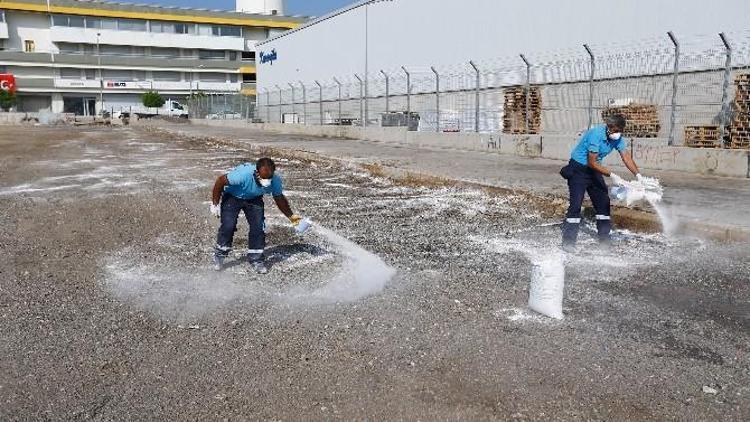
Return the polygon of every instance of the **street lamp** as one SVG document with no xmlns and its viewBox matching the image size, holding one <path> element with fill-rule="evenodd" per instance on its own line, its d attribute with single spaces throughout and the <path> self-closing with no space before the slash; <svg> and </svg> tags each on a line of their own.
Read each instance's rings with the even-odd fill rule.
<svg viewBox="0 0 750 422">
<path fill-rule="evenodd" d="M 97 32 L 96 36 L 97 54 L 97 63 L 99 74 L 99 79 L 100 85 L 99 96 L 100 110 L 103 116 L 104 109 L 103 96 L 104 83 L 103 80 L 103 75 L 101 63 L 100 44 L 100 39 L 101 33 Z"/>
<path fill-rule="evenodd" d="M 193 93 L 194 73 L 194 72 L 191 71 L 190 74 L 190 82 L 189 93 L 189 97 L 192 101 Z M 204 67 L 204 65 L 202 64 L 197 66 L 197 69 L 200 69 Z"/>
<path fill-rule="evenodd" d="M 369 79 L 369 5 L 375 3 L 379 3 L 393 0 L 370 0 L 364 3 L 365 11 L 365 58 L 364 81 L 364 126 L 367 126 L 367 121 L 369 117 L 369 87 L 368 83 Z"/>
</svg>

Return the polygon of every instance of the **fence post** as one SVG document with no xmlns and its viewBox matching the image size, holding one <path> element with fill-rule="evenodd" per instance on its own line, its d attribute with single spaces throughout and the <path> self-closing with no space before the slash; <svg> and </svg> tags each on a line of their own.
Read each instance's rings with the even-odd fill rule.
<svg viewBox="0 0 750 422">
<path fill-rule="evenodd" d="M 389 82 L 389 75 L 382 70 L 379 72 L 384 76 L 385 80 L 385 110 L 386 114 L 390 112 L 389 105 L 389 96 L 390 92 L 389 87 L 390 89 Z"/>
<path fill-rule="evenodd" d="M 288 85 L 291 89 L 291 113 L 292 115 L 296 114 L 295 94 L 295 88 L 293 84 L 292 83 L 288 83 Z"/>
<path fill-rule="evenodd" d="M 263 88 L 266 90 L 266 110 L 267 118 L 266 123 L 271 123 L 270 114 L 270 106 L 271 108 L 270 101 L 270 92 L 267 88 Z"/>
<path fill-rule="evenodd" d="M 410 114 L 411 110 L 411 83 L 410 74 L 406 68 L 406 67 L 402 66 L 401 69 L 403 70 L 406 75 L 406 85 L 407 107 L 407 114 Z"/>
<path fill-rule="evenodd" d="M 323 126 L 323 96 L 323 90 L 322 86 L 320 82 L 316 80 L 315 82 L 319 89 L 319 122 L 320 126 Z"/>
<path fill-rule="evenodd" d="M 531 65 L 530 63 L 523 54 L 520 54 L 521 59 L 525 63 L 526 67 L 525 95 L 524 115 L 525 119 L 525 133 L 528 134 L 530 133 L 530 113 L 529 115 L 530 107 L 530 87 Z"/>
<path fill-rule="evenodd" d="M 440 132 L 440 78 L 438 73 L 434 66 L 432 66 L 431 69 L 434 74 L 436 79 L 436 92 L 435 90 L 436 98 L 436 132 Z"/>
<path fill-rule="evenodd" d="M 360 119 L 360 126 L 364 127 L 364 120 L 363 99 L 363 82 L 361 78 L 356 74 L 355 73 L 355 78 L 359 81 L 360 89 L 360 99 L 359 103 Z"/>
<path fill-rule="evenodd" d="M 675 136 L 677 100 L 678 79 L 680 55 L 680 45 L 673 32 L 669 31 L 667 34 L 674 45 L 674 56 L 675 54 L 674 62 L 672 88 L 671 111 L 668 145 L 674 145 Z"/>
<path fill-rule="evenodd" d="M 338 110 L 338 124 L 341 125 L 342 111 L 342 85 L 340 81 L 336 78 L 334 76 L 333 81 L 337 84 L 338 88 L 338 106 L 337 104 Z"/>
<path fill-rule="evenodd" d="M 469 63 L 472 67 L 476 73 L 475 90 L 475 132 L 478 133 L 480 132 L 480 121 L 479 123 L 480 115 L 480 71 L 476 65 L 473 61 L 469 61 Z"/>
<path fill-rule="evenodd" d="M 728 103 L 728 92 L 731 73 L 732 53 L 732 47 L 728 39 L 724 33 L 720 33 L 719 35 L 725 47 L 726 53 L 726 59 L 722 92 L 722 106 L 720 118 L 720 141 L 723 148 L 727 146 L 725 139 L 725 132 L 730 112 L 730 107 Z"/>
<path fill-rule="evenodd" d="M 280 119 L 280 123 L 284 124 L 283 117 L 283 105 L 282 107 L 283 100 L 281 87 L 279 85 L 275 85 L 279 92 L 279 109 Z"/>
<path fill-rule="evenodd" d="M 583 45 L 590 57 L 590 71 L 589 90 L 588 113 L 589 117 L 588 128 L 591 128 L 593 124 L 593 108 L 594 86 L 595 68 L 596 64 L 595 61 L 595 57 L 592 51 L 588 45 L 585 44 Z"/>
<path fill-rule="evenodd" d="M 300 85 L 301 85 L 303 97 L 302 101 L 303 109 L 303 120 L 305 125 L 307 125 L 307 98 L 306 87 L 302 81 L 299 81 Z"/>
</svg>

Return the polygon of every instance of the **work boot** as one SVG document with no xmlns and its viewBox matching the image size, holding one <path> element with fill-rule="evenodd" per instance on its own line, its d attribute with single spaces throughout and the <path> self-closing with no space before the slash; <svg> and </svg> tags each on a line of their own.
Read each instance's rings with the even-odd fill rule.
<svg viewBox="0 0 750 422">
<path fill-rule="evenodd" d="M 268 273 L 268 269 L 263 261 L 253 261 L 255 262 L 251 262 L 251 265 L 254 270 L 259 274 L 266 274 Z"/>
<path fill-rule="evenodd" d="M 222 256 L 214 255 L 213 260 L 213 269 L 216 271 L 222 271 L 224 262 L 224 257 Z"/>
</svg>

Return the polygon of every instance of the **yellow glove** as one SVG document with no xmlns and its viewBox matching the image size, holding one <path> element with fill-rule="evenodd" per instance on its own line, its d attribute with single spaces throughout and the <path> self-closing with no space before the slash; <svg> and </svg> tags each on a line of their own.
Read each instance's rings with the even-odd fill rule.
<svg viewBox="0 0 750 422">
<path fill-rule="evenodd" d="M 290 217 L 289 218 L 289 219 L 293 226 L 297 226 L 303 218 L 303 217 L 296 214 L 295 214 Z"/>
</svg>

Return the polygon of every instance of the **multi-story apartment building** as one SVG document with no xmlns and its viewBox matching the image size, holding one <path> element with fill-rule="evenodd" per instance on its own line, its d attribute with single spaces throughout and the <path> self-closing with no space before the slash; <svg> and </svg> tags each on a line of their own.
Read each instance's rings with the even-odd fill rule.
<svg viewBox="0 0 750 422">
<path fill-rule="evenodd" d="M 52 111 L 92 115 L 103 109 L 118 109 L 140 104 L 143 92 L 154 90 L 168 97 L 183 98 L 191 93 L 239 93 L 254 97 L 256 93 L 255 43 L 299 25 L 306 19 L 283 15 L 283 1 L 237 0 L 237 11 L 219 11 L 95 1 L 57 0 L 0 0 L 0 73 L 14 74 L 17 84 L 18 110 L 30 112 L 48 108 Z"/>
</svg>

